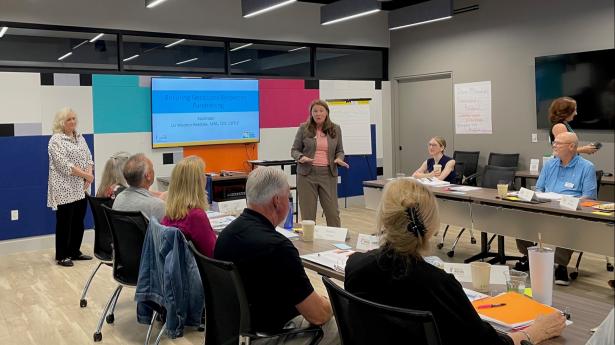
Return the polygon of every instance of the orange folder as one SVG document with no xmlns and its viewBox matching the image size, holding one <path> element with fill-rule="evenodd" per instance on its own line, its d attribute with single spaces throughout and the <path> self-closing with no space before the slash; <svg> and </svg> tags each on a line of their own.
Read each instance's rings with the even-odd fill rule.
<svg viewBox="0 0 615 345">
<path fill-rule="evenodd" d="M 529 324 L 540 315 L 553 313 L 559 311 L 552 307 L 548 306 L 515 292 L 507 292 L 494 297 L 491 297 L 471 302 L 475 309 L 484 320 L 490 321 L 510 328 L 514 328 Z M 477 308 L 480 306 L 495 304 L 502 304 L 503 303 L 506 305 L 492 308 Z"/>
<path fill-rule="evenodd" d="M 600 203 L 596 201 L 593 201 L 589 200 L 591 201 L 582 201 L 580 204 L 580 206 L 585 207 L 591 207 L 597 205 L 601 204 Z"/>
</svg>

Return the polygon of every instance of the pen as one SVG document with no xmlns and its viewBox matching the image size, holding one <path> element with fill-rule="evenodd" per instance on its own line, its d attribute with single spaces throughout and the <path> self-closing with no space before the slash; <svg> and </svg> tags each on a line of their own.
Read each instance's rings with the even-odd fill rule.
<svg viewBox="0 0 615 345">
<path fill-rule="evenodd" d="M 480 309 L 484 309 L 497 307 L 506 306 L 506 303 L 500 303 L 498 304 L 491 304 L 481 305 L 476 308 Z"/>
</svg>

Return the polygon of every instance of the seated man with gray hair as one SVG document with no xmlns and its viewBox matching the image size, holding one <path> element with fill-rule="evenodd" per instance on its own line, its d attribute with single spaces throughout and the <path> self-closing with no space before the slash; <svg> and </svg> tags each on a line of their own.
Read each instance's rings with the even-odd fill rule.
<svg viewBox="0 0 615 345">
<path fill-rule="evenodd" d="M 577 154 L 578 140 L 577 135 L 571 132 L 565 132 L 557 135 L 552 145 L 555 157 L 547 162 L 541 170 L 536 186 L 536 192 L 552 192 L 584 199 L 597 199 L 597 184 L 594 164 Z M 557 266 L 554 272 L 555 278 L 555 284 L 566 286 L 570 284 L 567 267 L 573 253 L 571 249 L 557 247 L 555 251 L 555 262 Z M 525 271 L 529 270 L 529 260 L 527 260 L 527 248 L 535 243 L 517 239 L 517 248 L 524 255 L 523 259 L 515 264 L 515 269 Z"/>
<path fill-rule="evenodd" d="M 126 162 L 123 169 L 123 174 L 129 187 L 117 196 L 113 204 L 113 209 L 121 211 L 140 211 L 148 218 L 155 217 L 160 222 L 165 214 L 165 203 L 157 197 L 153 196 L 149 189 L 154 182 L 155 176 L 152 161 L 146 157 L 143 153 L 139 153 L 130 157 Z"/>
<path fill-rule="evenodd" d="M 291 322 L 298 327 L 305 327 L 309 324 L 322 325 L 324 336 L 320 344 L 340 344 L 337 327 L 333 318 L 331 305 L 327 298 L 315 292 L 304 270 L 298 251 L 288 238 L 276 231 L 276 226 L 284 222 L 288 214 L 290 190 L 285 173 L 281 169 L 272 167 L 259 167 L 250 173 L 246 185 L 247 206 L 241 215 L 224 229 L 218 238 L 214 252 L 215 259 L 233 262 L 237 267 L 242 279 L 248 299 L 254 330 L 260 332 L 272 332 L 279 331 Z M 304 344 L 303 339 L 294 339 L 291 344 Z"/>
</svg>

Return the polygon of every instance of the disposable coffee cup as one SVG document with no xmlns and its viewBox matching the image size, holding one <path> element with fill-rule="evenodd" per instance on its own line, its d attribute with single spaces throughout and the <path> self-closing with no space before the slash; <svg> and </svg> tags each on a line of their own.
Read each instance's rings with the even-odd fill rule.
<svg viewBox="0 0 615 345">
<path fill-rule="evenodd" d="M 489 291 L 490 276 L 491 270 L 491 264 L 484 262 L 472 262 L 470 265 L 471 269 L 472 279 L 472 284 L 474 289 L 482 292 Z"/>
<path fill-rule="evenodd" d="M 530 278 L 533 298 L 539 302 L 548 305 L 552 305 L 554 256 L 554 250 L 543 247 L 542 249 L 537 246 L 528 248 L 528 252 L 530 273 Z"/>
<path fill-rule="evenodd" d="M 315 222 L 311 220 L 302 220 L 301 223 L 302 227 L 302 231 L 301 240 L 309 242 L 313 241 L 314 237 L 314 232 Z"/>
<path fill-rule="evenodd" d="M 435 164 L 433 167 L 433 172 L 436 173 L 440 173 L 442 169 L 442 165 L 438 164 Z"/>
</svg>

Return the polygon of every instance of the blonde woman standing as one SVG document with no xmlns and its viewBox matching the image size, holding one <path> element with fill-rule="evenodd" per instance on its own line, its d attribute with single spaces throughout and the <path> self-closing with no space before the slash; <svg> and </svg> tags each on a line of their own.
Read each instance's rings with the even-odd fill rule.
<svg viewBox="0 0 615 345">
<path fill-rule="evenodd" d="M 55 259 L 59 265 L 67 267 L 73 266 L 73 260 L 91 260 L 92 256 L 84 255 L 80 250 L 84 229 L 84 220 L 87 204 L 84 193 L 89 190 L 94 178 L 92 172 L 93 162 L 91 153 L 83 136 L 77 132 L 77 114 L 70 108 L 66 107 L 61 109 L 56 113 L 53 124 L 53 132 L 48 145 L 49 167 L 47 206 L 56 211 L 56 235 L 55 239 L 56 249 Z"/>
<path fill-rule="evenodd" d="M 176 227 L 183 233 L 187 240 L 192 241 L 201 254 L 209 257 L 213 257 L 213 252 L 216 240 L 216 236 L 213 230 L 205 211 L 207 207 L 205 188 L 205 164 L 202 159 L 196 156 L 189 156 L 180 161 L 173 169 L 166 202 L 165 216 L 160 224 L 167 226 Z"/>
<path fill-rule="evenodd" d="M 552 337 L 560 335 L 565 326 L 565 318 L 559 312 L 538 317 L 531 326 L 522 331 L 508 334 L 499 333 L 487 322 L 482 321 L 465 294 L 461 285 L 453 276 L 425 261 L 423 257 L 429 246 L 429 242 L 439 227 L 438 210 L 435 198 L 429 189 L 416 181 L 403 179 L 386 184 L 377 216 L 378 229 L 382 232 L 382 244 L 380 248 L 366 253 L 356 253 L 350 256 L 346 266 L 345 289 L 358 296 L 371 301 L 395 307 L 431 312 L 436 322 L 443 345 L 476 343 L 518 345 L 524 340 L 537 344 Z M 400 339 L 401 344 L 408 339 Z"/>
</svg>

